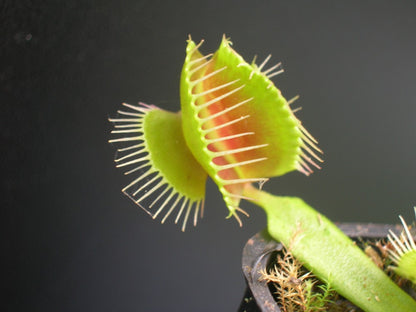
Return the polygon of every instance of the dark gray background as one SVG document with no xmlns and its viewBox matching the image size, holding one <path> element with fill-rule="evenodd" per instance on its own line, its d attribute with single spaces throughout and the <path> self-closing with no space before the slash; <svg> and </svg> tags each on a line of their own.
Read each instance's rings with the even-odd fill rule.
<svg viewBox="0 0 416 312">
<path fill-rule="evenodd" d="M 203 53 L 212 52 L 218 45 L 224 32 L 231 37 L 235 49 L 250 61 L 256 53 L 261 59 L 272 53 L 274 62 L 282 61 L 286 72 L 273 80 L 287 98 L 300 94 L 301 98 L 295 105 L 304 107 L 298 115 L 325 152 L 323 170 L 307 178 L 296 172 L 269 182 L 264 188 L 276 194 L 300 196 L 332 219 L 340 221 L 396 222 L 398 213 L 412 221 L 412 208 L 416 203 L 415 181 L 416 173 L 416 94 L 415 90 L 416 56 L 416 4 L 412 1 L 221 1 L 28 1 L 2 0 L 0 8 L 1 163 L 2 173 L 3 268 L 2 283 L 6 297 L 1 303 L 9 311 L 236 311 L 245 287 L 240 265 L 241 252 L 246 240 L 266 225 L 262 210 L 247 204 L 242 205 L 251 215 L 240 229 L 234 220 L 225 220 L 227 211 L 215 186 L 208 182 L 205 217 L 196 229 L 190 227 L 185 234 L 171 221 L 164 225 L 152 219 L 119 192 L 127 181 L 113 165 L 114 150 L 107 142 L 111 126 L 107 121 L 124 101 L 134 104 L 140 100 L 171 110 L 179 110 L 178 84 L 188 33 L 197 41 L 204 38 Z"/>
</svg>

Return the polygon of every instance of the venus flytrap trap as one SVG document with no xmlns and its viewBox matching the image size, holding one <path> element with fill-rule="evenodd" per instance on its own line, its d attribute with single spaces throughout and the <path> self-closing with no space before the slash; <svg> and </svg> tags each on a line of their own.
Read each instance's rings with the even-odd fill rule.
<svg viewBox="0 0 416 312">
<path fill-rule="evenodd" d="M 409 280 L 416 285 L 416 243 L 409 230 L 409 227 L 401 216 L 399 216 L 402 223 L 404 229 L 399 238 L 394 232 L 390 231 L 388 238 L 394 248 L 394 250 L 389 249 L 390 256 L 395 265 L 390 267 L 395 273 Z M 414 209 L 416 216 L 416 206 Z"/>
<path fill-rule="evenodd" d="M 186 146 L 181 129 L 181 114 L 168 112 L 160 109 L 155 106 L 139 103 L 139 107 L 128 104 L 123 104 L 127 110 L 118 110 L 119 118 L 108 119 L 115 124 L 112 133 L 120 137 L 108 141 L 118 145 L 117 153 L 115 161 L 118 168 L 126 168 L 125 175 L 135 174 L 139 176 L 121 190 L 155 219 L 163 210 L 167 211 L 162 220 L 162 224 L 176 207 L 178 211 L 175 221 L 176 224 L 183 215 L 183 232 L 192 210 L 194 211 L 193 222 L 196 226 L 199 211 L 202 217 L 205 192 L 205 186 L 207 175 L 192 155 Z"/>
<path fill-rule="evenodd" d="M 183 230 L 192 211 L 195 226 L 200 210 L 202 213 L 206 176 L 210 176 L 218 186 L 229 212 L 242 226 L 241 213 L 247 215 L 239 206 L 241 200 L 245 199 L 263 208 L 267 214 L 268 231 L 272 237 L 286 246 L 294 257 L 323 281 L 330 280 L 333 289 L 366 311 L 391 311 L 392 307 L 397 311 L 416 311 L 416 302 L 396 285 L 346 236 L 330 221 L 298 198 L 280 197 L 269 194 L 255 187 L 268 179 L 296 170 L 308 175 L 322 162 L 317 142 L 295 116 L 288 102 L 270 79 L 281 72 L 280 63 L 265 70 L 269 56 L 261 65 L 249 64 L 231 48 L 231 42 L 224 37 L 218 50 L 214 54 L 202 55 L 199 49 L 202 43 L 197 45 L 189 38 L 180 83 L 181 113 L 170 113 L 148 105 L 133 106 L 125 104 L 129 111 L 119 111 L 119 118 L 111 119 L 115 126 L 113 133 L 120 137 L 109 141 L 118 144 L 128 144 L 117 148 L 122 155 L 116 158 L 117 167 L 127 167 L 126 175 L 135 174 L 136 178 L 122 190 L 154 218 L 166 211 L 163 221 L 176 210 L 176 223 L 183 214 Z"/>
<path fill-rule="evenodd" d="M 279 176 L 296 169 L 308 175 L 312 172 L 311 166 L 319 167 L 313 159 L 320 162 L 322 161 L 314 151 L 321 153 L 314 138 L 303 128 L 299 120 L 294 116 L 288 103 L 269 78 L 281 72 L 280 66 L 274 66 L 261 72 L 269 58 L 259 66 L 246 63 L 230 46 L 230 42 L 224 37 L 218 50 L 212 55 L 203 56 L 198 49 L 202 42 L 197 46 L 192 40 L 188 40 L 187 53 L 182 71 L 180 88 L 183 119 L 183 130 L 186 142 L 195 157 L 218 186 L 231 215 L 235 217 L 241 225 L 241 221 L 238 212 L 245 212 L 239 206 L 240 199 L 250 199 L 244 192 L 245 188 L 256 182 L 262 183 L 271 177 Z"/>
</svg>

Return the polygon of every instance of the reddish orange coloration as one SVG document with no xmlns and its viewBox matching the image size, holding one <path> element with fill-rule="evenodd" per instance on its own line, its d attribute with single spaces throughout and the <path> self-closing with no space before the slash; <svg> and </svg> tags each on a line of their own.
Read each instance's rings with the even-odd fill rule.
<svg viewBox="0 0 416 312">
<path fill-rule="evenodd" d="M 181 100 L 184 117 L 183 129 L 186 141 L 195 157 L 218 185 L 232 214 L 237 210 L 246 185 L 255 182 L 262 182 L 273 176 L 278 176 L 296 169 L 306 174 L 313 172 L 307 163 L 320 168 L 306 153 L 321 161 L 312 149 L 319 151 L 313 139 L 304 129 L 291 110 L 288 103 L 269 78 L 281 72 L 280 64 L 261 72 L 268 59 L 259 66 L 247 63 L 230 47 L 230 43 L 225 37 L 216 53 L 204 56 L 198 51 L 198 47 L 191 40 L 188 42 L 187 55 L 182 73 L 181 86 Z"/>
</svg>

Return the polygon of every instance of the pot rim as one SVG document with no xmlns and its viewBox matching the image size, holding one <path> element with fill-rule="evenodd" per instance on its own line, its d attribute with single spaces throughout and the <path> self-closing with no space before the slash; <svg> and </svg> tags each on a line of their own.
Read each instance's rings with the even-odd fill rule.
<svg viewBox="0 0 416 312">
<path fill-rule="evenodd" d="M 270 237 L 266 229 L 249 238 L 243 250 L 242 263 L 242 267 L 247 285 L 247 290 L 240 307 L 239 311 L 281 312 L 269 289 L 266 281 L 260 279 L 260 272 L 265 269 L 270 260 L 271 256 L 274 252 L 282 250 L 283 245 Z M 339 228 L 348 236 L 356 239 L 360 238 L 367 239 L 386 238 L 390 229 L 399 236 L 404 227 L 400 224 L 385 224 L 363 223 L 336 223 Z M 253 300 L 247 300 L 248 297 L 253 297 Z M 257 303 L 257 310 L 253 304 Z"/>
</svg>

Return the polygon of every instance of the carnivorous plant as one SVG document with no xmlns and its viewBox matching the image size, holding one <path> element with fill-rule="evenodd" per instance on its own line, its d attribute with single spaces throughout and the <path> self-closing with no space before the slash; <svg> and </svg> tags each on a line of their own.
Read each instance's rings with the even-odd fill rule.
<svg viewBox="0 0 416 312">
<path fill-rule="evenodd" d="M 265 69 L 270 56 L 262 64 L 248 63 L 231 47 L 231 42 L 224 37 L 216 53 L 204 55 L 199 51 L 202 42 L 197 45 L 189 37 L 180 83 L 181 112 L 173 113 L 142 103 L 138 105 L 123 104 L 126 109 L 118 111 L 119 117 L 109 120 L 115 124 L 112 133 L 118 136 L 109 142 L 117 144 L 116 166 L 125 169 L 125 175 L 136 176 L 122 191 L 155 218 L 164 213 L 162 224 L 175 210 L 177 223 L 182 218 L 182 231 L 191 217 L 195 226 L 204 208 L 205 184 L 208 175 L 217 185 L 229 212 L 241 225 L 241 214 L 247 215 L 239 206 L 240 200 L 247 200 L 263 208 L 267 216 L 267 228 L 271 236 L 289 248 L 292 254 L 319 278 L 330 282 L 333 289 L 366 311 L 384 312 L 388 311 L 416 311 L 416 302 L 395 284 L 346 236 L 329 220 L 299 198 L 277 196 L 267 193 L 257 186 L 272 177 L 278 177 L 296 169 L 308 176 L 320 165 L 322 153 L 313 137 L 302 125 L 290 107 L 291 101 L 287 101 L 272 81 L 272 77 L 282 72 L 280 64 Z"/>
</svg>

